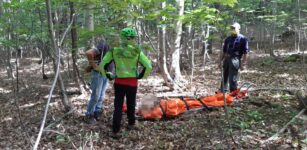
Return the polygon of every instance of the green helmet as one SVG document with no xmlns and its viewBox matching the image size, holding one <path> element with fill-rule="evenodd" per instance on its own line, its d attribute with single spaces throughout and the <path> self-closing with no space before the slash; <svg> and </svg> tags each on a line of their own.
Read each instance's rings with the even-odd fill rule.
<svg viewBox="0 0 307 150">
<path fill-rule="evenodd" d="M 131 37 L 136 37 L 137 35 L 136 31 L 132 28 L 125 28 L 121 30 L 121 36 L 126 38 Z"/>
</svg>

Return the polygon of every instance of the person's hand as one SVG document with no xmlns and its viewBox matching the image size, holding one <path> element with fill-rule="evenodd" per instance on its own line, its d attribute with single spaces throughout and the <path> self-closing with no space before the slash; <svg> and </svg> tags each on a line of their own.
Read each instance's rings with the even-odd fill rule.
<svg viewBox="0 0 307 150">
<path fill-rule="evenodd" d="M 139 74 L 137 77 L 137 79 L 142 79 L 143 77 L 143 75 Z"/>
<path fill-rule="evenodd" d="M 106 76 L 111 82 L 115 77 L 115 75 L 111 72 L 107 72 L 106 75 Z"/>
</svg>

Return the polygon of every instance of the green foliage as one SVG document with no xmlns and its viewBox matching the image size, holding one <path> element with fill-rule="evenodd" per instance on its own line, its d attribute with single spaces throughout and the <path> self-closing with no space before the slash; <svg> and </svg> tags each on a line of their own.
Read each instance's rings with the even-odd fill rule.
<svg viewBox="0 0 307 150">
<path fill-rule="evenodd" d="M 247 114 L 250 118 L 252 121 L 257 121 L 255 122 L 262 120 L 263 118 L 263 113 L 262 115 L 259 111 L 255 110 L 252 110 L 254 111 L 248 111 Z"/>
<path fill-rule="evenodd" d="M 284 59 L 285 62 L 298 62 L 296 61 L 300 60 L 301 56 L 298 54 L 293 54 L 289 56 Z"/>
<path fill-rule="evenodd" d="M 250 127 L 249 123 L 242 121 L 241 121 L 239 125 L 240 128 L 242 129 L 246 129 L 250 128 Z"/>
<path fill-rule="evenodd" d="M 287 95 L 283 95 L 282 94 L 281 99 L 286 101 L 291 99 L 291 96 Z"/>
<path fill-rule="evenodd" d="M 68 144 L 70 141 L 69 137 L 66 135 L 65 135 L 60 134 L 56 135 L 56 143 L 59 143 Z"/>
<path fill-rule="evenodd" d="M 237 2 L 237 0 L 222 0 L 224 1 L 218 0 L 203 0 L 204 2 L 211 3 L 217 3 L 230 6 L 231 7 L 233 7 Z"/>
<path fill-rule="evenodd" d="M 269 57 L 265 59 L 264 59 L 262 63 L 262 65 L 271 65 L 276 63 L 276 60 L 275 62 L 274 58 Z"/>
</svg>

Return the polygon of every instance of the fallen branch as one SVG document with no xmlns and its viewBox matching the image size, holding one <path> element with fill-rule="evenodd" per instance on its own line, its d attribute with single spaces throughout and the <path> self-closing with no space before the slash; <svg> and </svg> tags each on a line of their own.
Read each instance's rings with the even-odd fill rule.
<svg viewBox="0 0 307 150">
<path fill-rule="evenodd" d="M 280 130 L 275 134 L 266 140 L 261 143 L 264 144 L 265 144 L 269 142 L 273 142 L 273 141 L 277 140 L 279 135 L 284 132 L 289 125 L 294 122 L 294 120 L 304 113 L 306 110 L 307 109 L 303 109 L 294 117 Z"/>
</svg>

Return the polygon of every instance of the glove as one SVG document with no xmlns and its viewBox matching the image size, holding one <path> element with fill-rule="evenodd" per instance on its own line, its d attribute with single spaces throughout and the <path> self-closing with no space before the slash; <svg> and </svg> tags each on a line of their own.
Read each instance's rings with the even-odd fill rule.
<svg viewBox="0 0 307 150">
<path fill-rule="evenodd" d="M 144 75 L 145 74 L 139 74 L 137 77 L 137 79 L 142 79 Z"/>
<path fill-rule="evenodd" d="M 114 78 L 115 79 L 116 76 L 111 72 L 107 72 L 106 75 L 106 76 L 111 82 Z"/>
<path fill-rule="evenodd" d="M 145 72 L 145 68 L 142 69 L 144 70 L 140 71 L 142 72 L 138 74 L 137 79 L 142 79 L 144 76 Z"/>
</svg>

